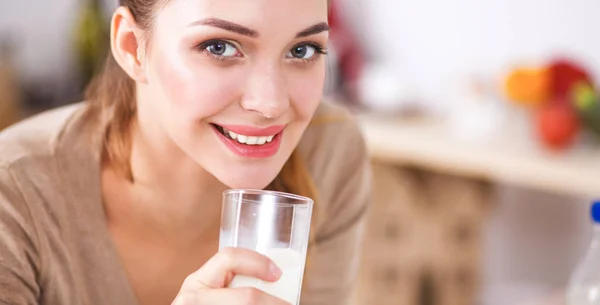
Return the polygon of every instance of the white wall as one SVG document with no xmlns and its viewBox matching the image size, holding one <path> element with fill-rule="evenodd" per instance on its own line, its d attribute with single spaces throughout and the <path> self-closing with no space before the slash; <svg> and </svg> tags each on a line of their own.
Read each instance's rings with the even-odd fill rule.
<svg viewBox="0 0 600 305">
<path fill-rule="evenodd" d="M 449 107 L 446 97 L 456 84 L 457 80 L 472 72 L 497 75 L 509 64 L 523 60 L 536 60 L 545 58 L 556 52 L 565 52 L 576 56 L 588 64 L 596 76 L 600 76 L 600 1 L 594 0 L 386 0 L 340 0 L 345 11 L 352 17 L 360 16 L 360 22 L 354 22 L 355 27 L 362 35 L 366 50 L 378 60 L 388 63 L 416 87 L 431 106 Z"/>
</svg>

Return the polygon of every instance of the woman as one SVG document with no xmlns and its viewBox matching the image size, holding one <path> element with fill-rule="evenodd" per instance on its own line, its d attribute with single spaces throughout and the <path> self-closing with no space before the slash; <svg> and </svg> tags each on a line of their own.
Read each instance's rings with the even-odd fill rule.
<svg viewBox="0 0 600 305">
<path fill-rule="evenodd" d="M 253 289 L 226 289 L 233 275 L 238 273 L 276 282 L 281 272 L 263 255 L 238 249 L 218 250 L 221 192 L 229 188 L 274 189 L 314 197 L 316 212 L 301 304 L 347 304 L 357 269 L 362 224 L 369 195 L 369 166 L 362 138 L 347 114 L 334 106 L 320 102 L 325 76 L 325 48 L 328 36 L 326 0 L 164 0 L 122 0 L 111 21 L 111 56 L 103 73 L 90 85 L 86 102 L 47 112 L 10 128 L 0 135 L 0 304 L 232 304 L 285 304 L 280 300 Z"/>
</svg>

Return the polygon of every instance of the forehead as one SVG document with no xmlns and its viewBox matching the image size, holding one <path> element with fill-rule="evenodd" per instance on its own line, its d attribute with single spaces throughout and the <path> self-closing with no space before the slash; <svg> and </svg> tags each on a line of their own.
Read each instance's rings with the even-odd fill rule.
<svg viewBox="0 0 600 305">
<path fill-rule="evenodd" d="M 175 27 L 185 27 L 195 21 L 206 18 L 218 18 L 237 23 L 251 28 L 259 32 L 280 31 L 288 29 L 297 31 L 313 24 L 327 21 L 328 13 L 328 0 L 171 0 L 158 14 L 159 23 L 169 23 Z"/>
</svg>

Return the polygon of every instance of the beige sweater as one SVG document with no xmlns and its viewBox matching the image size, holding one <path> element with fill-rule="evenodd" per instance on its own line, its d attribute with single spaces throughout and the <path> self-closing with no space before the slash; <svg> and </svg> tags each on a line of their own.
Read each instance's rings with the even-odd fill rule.
<svg viewBox="0 0 600 305">
<path fill-rule="evenodd" d="M 94 127 L 81 115 L 84 104 L 80 103 L 47 112 L 20 123 L 0 133 L 0 304 L 87 305 L 113 304 L 118 305 L 138 304 L 107 228 L 101 197 L 100 172 L 100 140 L 103 131 Z M 316 250 L 306 275 L 301 305 L 348 305 L 359 261 L 361 236 L 365 213 L 370 194 L 370 174 L 368 158 L 361 135 L 347 113 L 332 105 L 323 103 L 300 143 L 299 149 L 319 191 L 319 207 L 325 214 L 316 231 Z"/>
</svg>

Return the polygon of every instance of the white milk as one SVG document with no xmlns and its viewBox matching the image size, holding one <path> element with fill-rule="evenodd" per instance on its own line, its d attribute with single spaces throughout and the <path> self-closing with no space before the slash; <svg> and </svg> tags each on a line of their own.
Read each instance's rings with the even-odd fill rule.
<svg viewBox="0 0 600 305">
<path fill-rule="evenodd" d="M 567 292 L 567 305 L 595 305 L 600 304 L 600 284 L 589 284 L 587 285 L 575 286 Z"/>
<path fill-rule="evenodd" d="M 304 261 L 301 254 L 290 249 L 269 249 L 265 255 L 272 259 L 274 262 L 283 272 L 281 278 L 276 282 L 266 282 L 252 277 L 237 275 L 230 284 L 229 287 L 233 288 L 246 287 L 253 287 L 284 300 L 293 305 L 297 305 L 299 300 Z"/>
</svg>

